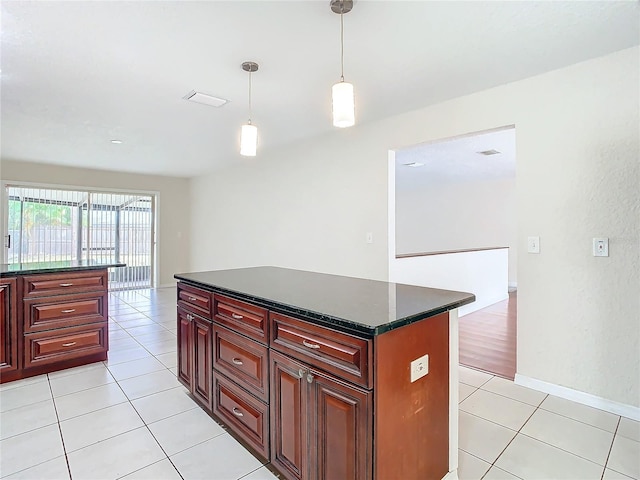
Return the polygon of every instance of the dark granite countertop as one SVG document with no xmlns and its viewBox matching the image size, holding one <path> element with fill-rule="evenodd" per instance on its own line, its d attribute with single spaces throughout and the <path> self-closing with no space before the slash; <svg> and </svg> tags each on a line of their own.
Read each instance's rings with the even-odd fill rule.
<svg viewBox="0 0 640 480">
<path fill-rule="evenodd" d="M 92 261 L 55 261 L 51 262 L 37 262 L 17 264 L 0 264 L 0 277 L 7 277 L 25 274 L 52 273 L 75 271 L 92 270 L 114 267 L 121 267 L 126 265 L 123 263 L 104 263 Z"/>
<path fill-rule="evenodd" d="M 241 269 L 175 274 L 175 278 L 212 291 L 255 303 L 278 312 L 292 314 L 332 328 L 369 337 L 457 308 L 475 301 L 474 294 L 348 277 L 274 267 L 255 267 Z"/>
</svg>

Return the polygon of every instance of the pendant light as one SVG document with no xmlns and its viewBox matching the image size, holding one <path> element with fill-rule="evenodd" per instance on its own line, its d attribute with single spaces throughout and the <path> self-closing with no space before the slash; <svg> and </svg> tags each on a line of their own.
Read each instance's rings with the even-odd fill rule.
<svg viewBox="0 0 640 480">
<path fill-rule="evenodd" d="M 355 122 L 354 91 L 352 84 L 344 81 L 344 29 L 343 18 L 344 14 L 350 12 L 353 7 L 353 0 L 331 0 L 330 3 L 331 10 L 335 13 L 340 15 L 341 39 L 341 81 L 333 85 L 332 90 L 332 105 L 333 125 L 337 127 L 342 128 L 353 126 Z"/>
<path fill-rule="evenodd" d="M 249 72 L 249 92 L 248 96 L 249 104 L 249 118 L 247 124 L 242 125 L 241 132 L 241 137 L 240 154 L 243 156 L 256 156 L 257 146 L 257 127 L 251 123 L 251 105 L 251 75 L 258 70 L 258 64 L 254 62 L 244 62 L 242 65 L 242 69 L 247 72 Z"/>
</svg>

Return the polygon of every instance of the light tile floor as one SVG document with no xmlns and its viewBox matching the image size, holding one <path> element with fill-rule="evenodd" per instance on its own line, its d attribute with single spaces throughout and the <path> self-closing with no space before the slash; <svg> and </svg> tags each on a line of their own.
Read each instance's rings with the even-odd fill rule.
<svg viewBox="0 0 640 480">
<path fill-rule="evenodd" d="M 187 392 L 176 379 L 176 349 L 175 288 L 110 293 L 110 349 L 108 361 L 0 385 L 0 478 L 46 480 L 161 479 L 270 480 L 276 478 L 187 396 Z M 508 479 L 555 480 L 566 479 L 587 480 L 640 479 L 640 424 L 635 421 L 525 388 L 497 377 L 460 366 L 460 406 L 459 479 L 464 480 L 501 480 Z"/>
</svg>

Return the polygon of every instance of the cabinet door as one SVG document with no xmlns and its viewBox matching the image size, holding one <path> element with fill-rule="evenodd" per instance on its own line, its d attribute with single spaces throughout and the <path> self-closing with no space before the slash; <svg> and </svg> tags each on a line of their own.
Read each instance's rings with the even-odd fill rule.
<svg viewBox="0 0 640 480">
<path fill-rule="evenodd" d="M 312 480 L 366 480 L 372 478 L 371 464 L 372 452 L 372 392 L 350 386 L 311 370 L 307 375 L 307 380 L 310 384 L 310 411 L 311 433 L 310 449 L 313 460 L 310 470 Z"/>
<path fill-rule="evenodd" d="M 211 322 L 194 315 L 192 322 L 193 326 L 193 368 L 192 391 L 193 395 L 210 411 L 212 410 L 212 390 L 211 386 L 212 372 L 212 349 L 213 327 Z"/>
<path fill-rule="evenodd" d="M 305 479 L 309 478 L 308 469 L 309 449 L 308 440 L 308 384 L 306 378 L 307 368 L 302 364 L 294 361 L 272 350 L 271 355 L 271 461 L 277 469 L 289 479 Z"/>
<path fill-rule="evenodd" d="M 0 280 L 0 372 L 7 372 L 17 370 L 19 357 L 17 351 L 18 344 L 17 317 L 17 297 L 16 288 L 17 284 L 15 278 L 4 278 Z"/>
<path fill-rule="evenodd" d="M 192 319 L 194 316 L 178 308 L 177 315 L 177 334 L 178 356 L 178 380 L 186 386 L 190 391 L 193 375 L 193 333 Z"/>
</svg>

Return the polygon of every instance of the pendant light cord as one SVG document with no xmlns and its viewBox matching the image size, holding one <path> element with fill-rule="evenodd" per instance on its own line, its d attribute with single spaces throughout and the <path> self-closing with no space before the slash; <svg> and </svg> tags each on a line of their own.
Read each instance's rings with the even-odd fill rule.
<svg viewBox="0 0 640 480">
<path fill-rule="evenodd" d="M 344 82 L 344 30 L 343 17 L 344 13 L 343 12 L 344 6 L 342 6 L 340 15 L 341 25 L 341 82 Z"/>
<path fill-rule="evenodd" d="M 249 104 L 249 115 L 248 124 L 251 125 L 252 109 L 251 87 L 251 80 L 252 72 L 250 69 L 249 74 L 249 86 L 248 90 Z"/>
</svg>

